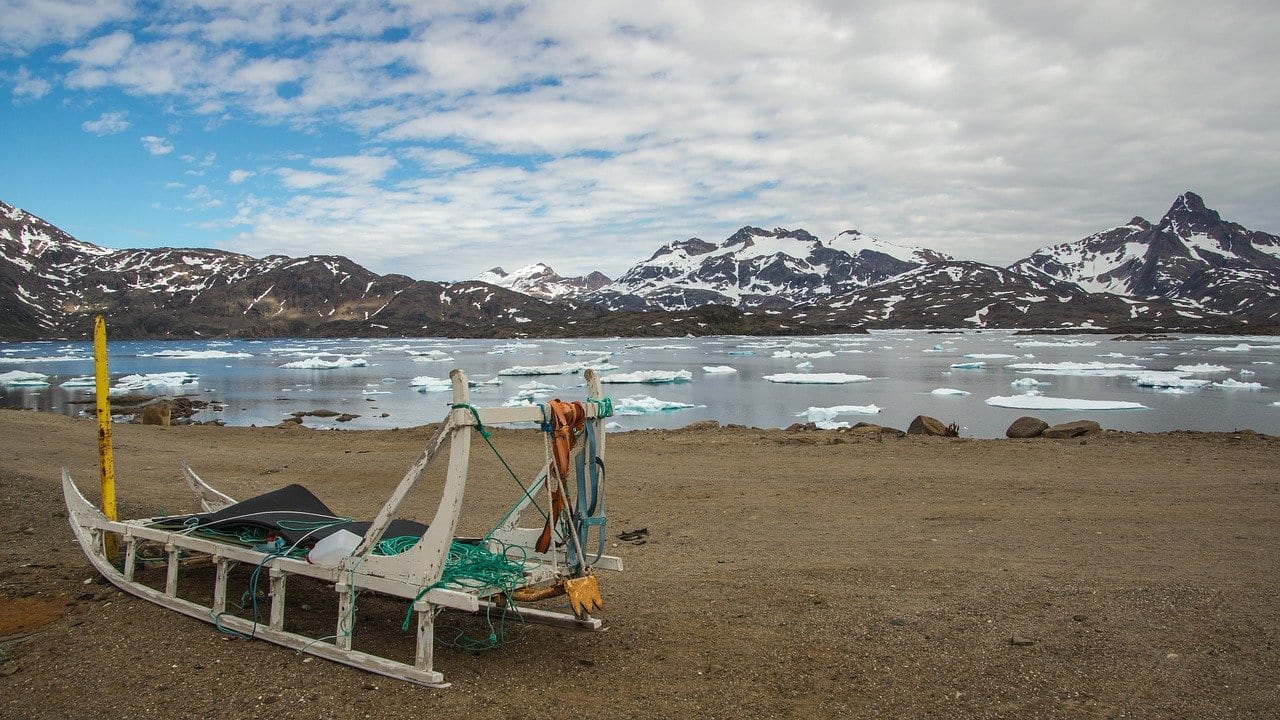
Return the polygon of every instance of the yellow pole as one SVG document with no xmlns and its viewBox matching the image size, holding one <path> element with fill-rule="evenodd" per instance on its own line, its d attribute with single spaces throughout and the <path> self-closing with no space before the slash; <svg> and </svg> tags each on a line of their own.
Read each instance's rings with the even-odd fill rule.
<svg viewBox="0 0 1280 720">
<path fill-rule="evenodd" d="M 96 410 L 98 426 L 98 442 L 102 503 L 102 511 L 108 519 L 114 521 L 118 519 L 117 514 L 111 429 L 111 417 L 109 397 L 109 380 L 105 321 L 102 315 L 96 315 L 94 325 L 94 343 Z M 106 533 L 104 539 L 106 554 L 109 560 L 114 560 L 117 554 L 117 542 L 114 534 Z"/>
</svg>

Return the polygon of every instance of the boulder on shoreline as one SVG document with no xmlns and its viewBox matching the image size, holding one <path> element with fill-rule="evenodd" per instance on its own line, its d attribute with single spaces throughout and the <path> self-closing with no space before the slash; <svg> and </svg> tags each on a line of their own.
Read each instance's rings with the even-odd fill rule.
<svg viewBox="0 0 1280 720">
<path fill-rule="evenodd" d="M 1101 425 L 1095 421 L 1089 420 L 1080 420 L 1075 422 L 1064 423 L 1052 426 L 1044 430 L 1040 436 L 1045 438 L 1060 439 L 1075 438 L 1090 432 L 1101 431 Z"/>
<path fill-rule="evenodd" d="M 1022 439 L 1033 438 L 1041 436 L 1043 432 L 1050 427 L 1048 423 L 1038 418 L 1027 416 L 1023 416 L 1014 421 L 1008 428 L 1005 434 L 1007 438 Z"/>
</svg>

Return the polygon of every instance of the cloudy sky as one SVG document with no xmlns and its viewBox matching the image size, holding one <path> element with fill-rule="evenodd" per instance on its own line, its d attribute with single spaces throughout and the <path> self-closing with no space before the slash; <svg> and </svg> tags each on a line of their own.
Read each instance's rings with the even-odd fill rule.
<svg viewBox="0 0 1280 720">
<path fill-rule="evenodd" d="M 955 2 L 780 0 L 479 3 L 474 2 L 223 0 L 0 0 L 0 200 L 28 209 L 85 240 L 109 247 L 214 246 L 254 255 L 340 253 L 378 271 L 436 280 L 465 279 L 491 267 L 545 261 L 564 275 L 599 269 L 614 277 L 664 243 L 694 236 L 719 242 L 743 225 L 805 229 L 824 239 L 851 227 L 886 240 L 930 247 L 960 257 L 1005 265 L 1044 245 L 1073 240 L 1140 215 L 1156 220 L 1183 190 L 1194 189 L 1227 218 L 1254 229 L 1280 233 L 1280 8 L 1277 2 Z"/>
</svg>

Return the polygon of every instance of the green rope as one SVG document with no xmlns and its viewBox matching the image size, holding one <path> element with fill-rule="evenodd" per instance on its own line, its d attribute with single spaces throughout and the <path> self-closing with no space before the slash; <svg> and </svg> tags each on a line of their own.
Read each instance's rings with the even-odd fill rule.
<svg viewBox="0 0 1280 720">
<path fill-rule="evenodd" d="M 525 552 L 522 547 L 499 544 L 503 550 L 500 554 L 489 551 L 484 543 L 474 544 L 454 540 L 451 544 L 440 579 L 421 589 L 408 606 L 402 626 L 402 632 L 409 629 L 415 604 L 432 589 L 452 585 L 467 588 L 496 588 L 507 597 L 507 608 L 515 607 L 511 597 L 524 581 Z M 507 612 L 504 607 L 496 628 L 490 607 L 485 616 L 489 633 L 487 637 L 471 637 L 461 629 L 452 641 L 441 641 L 463 650 L 481 650 L 499 647 L 517 639 L 507 636 L 505 624 Z M 512 551 L 518 551 L 517 560 L 511 557 Z"/>
<path fill-rule="evenodd" d="M 596 412 L 595 415 L 596 418 L 607 418 L 613 416 L 614 412 L 611 397 L 604 397 L 602 398 L 587 398 L 586 402 L 595 407 Z"/>
</svg>

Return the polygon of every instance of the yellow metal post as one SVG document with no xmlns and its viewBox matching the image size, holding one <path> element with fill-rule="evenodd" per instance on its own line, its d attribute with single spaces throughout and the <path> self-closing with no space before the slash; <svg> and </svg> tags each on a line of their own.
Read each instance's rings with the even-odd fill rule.
<svg viewBox="0 0 1280 720">
<path fill-rule="evenodd" d="M 118 519 L 117 515 L 112 442 L 107 347 L 105 321 L 102 315 L 96 315 L 94 325 L 94 341 L 96 414 L 98 425 L 98 441 L 102 504 L 102 511 L 108 519 L 114 521 Z M 114 560 L 117 554 L 117 542 L 114 534 L 107 533 L 104 538 L 106 554 L 109 559 Z"/>
</svg>

